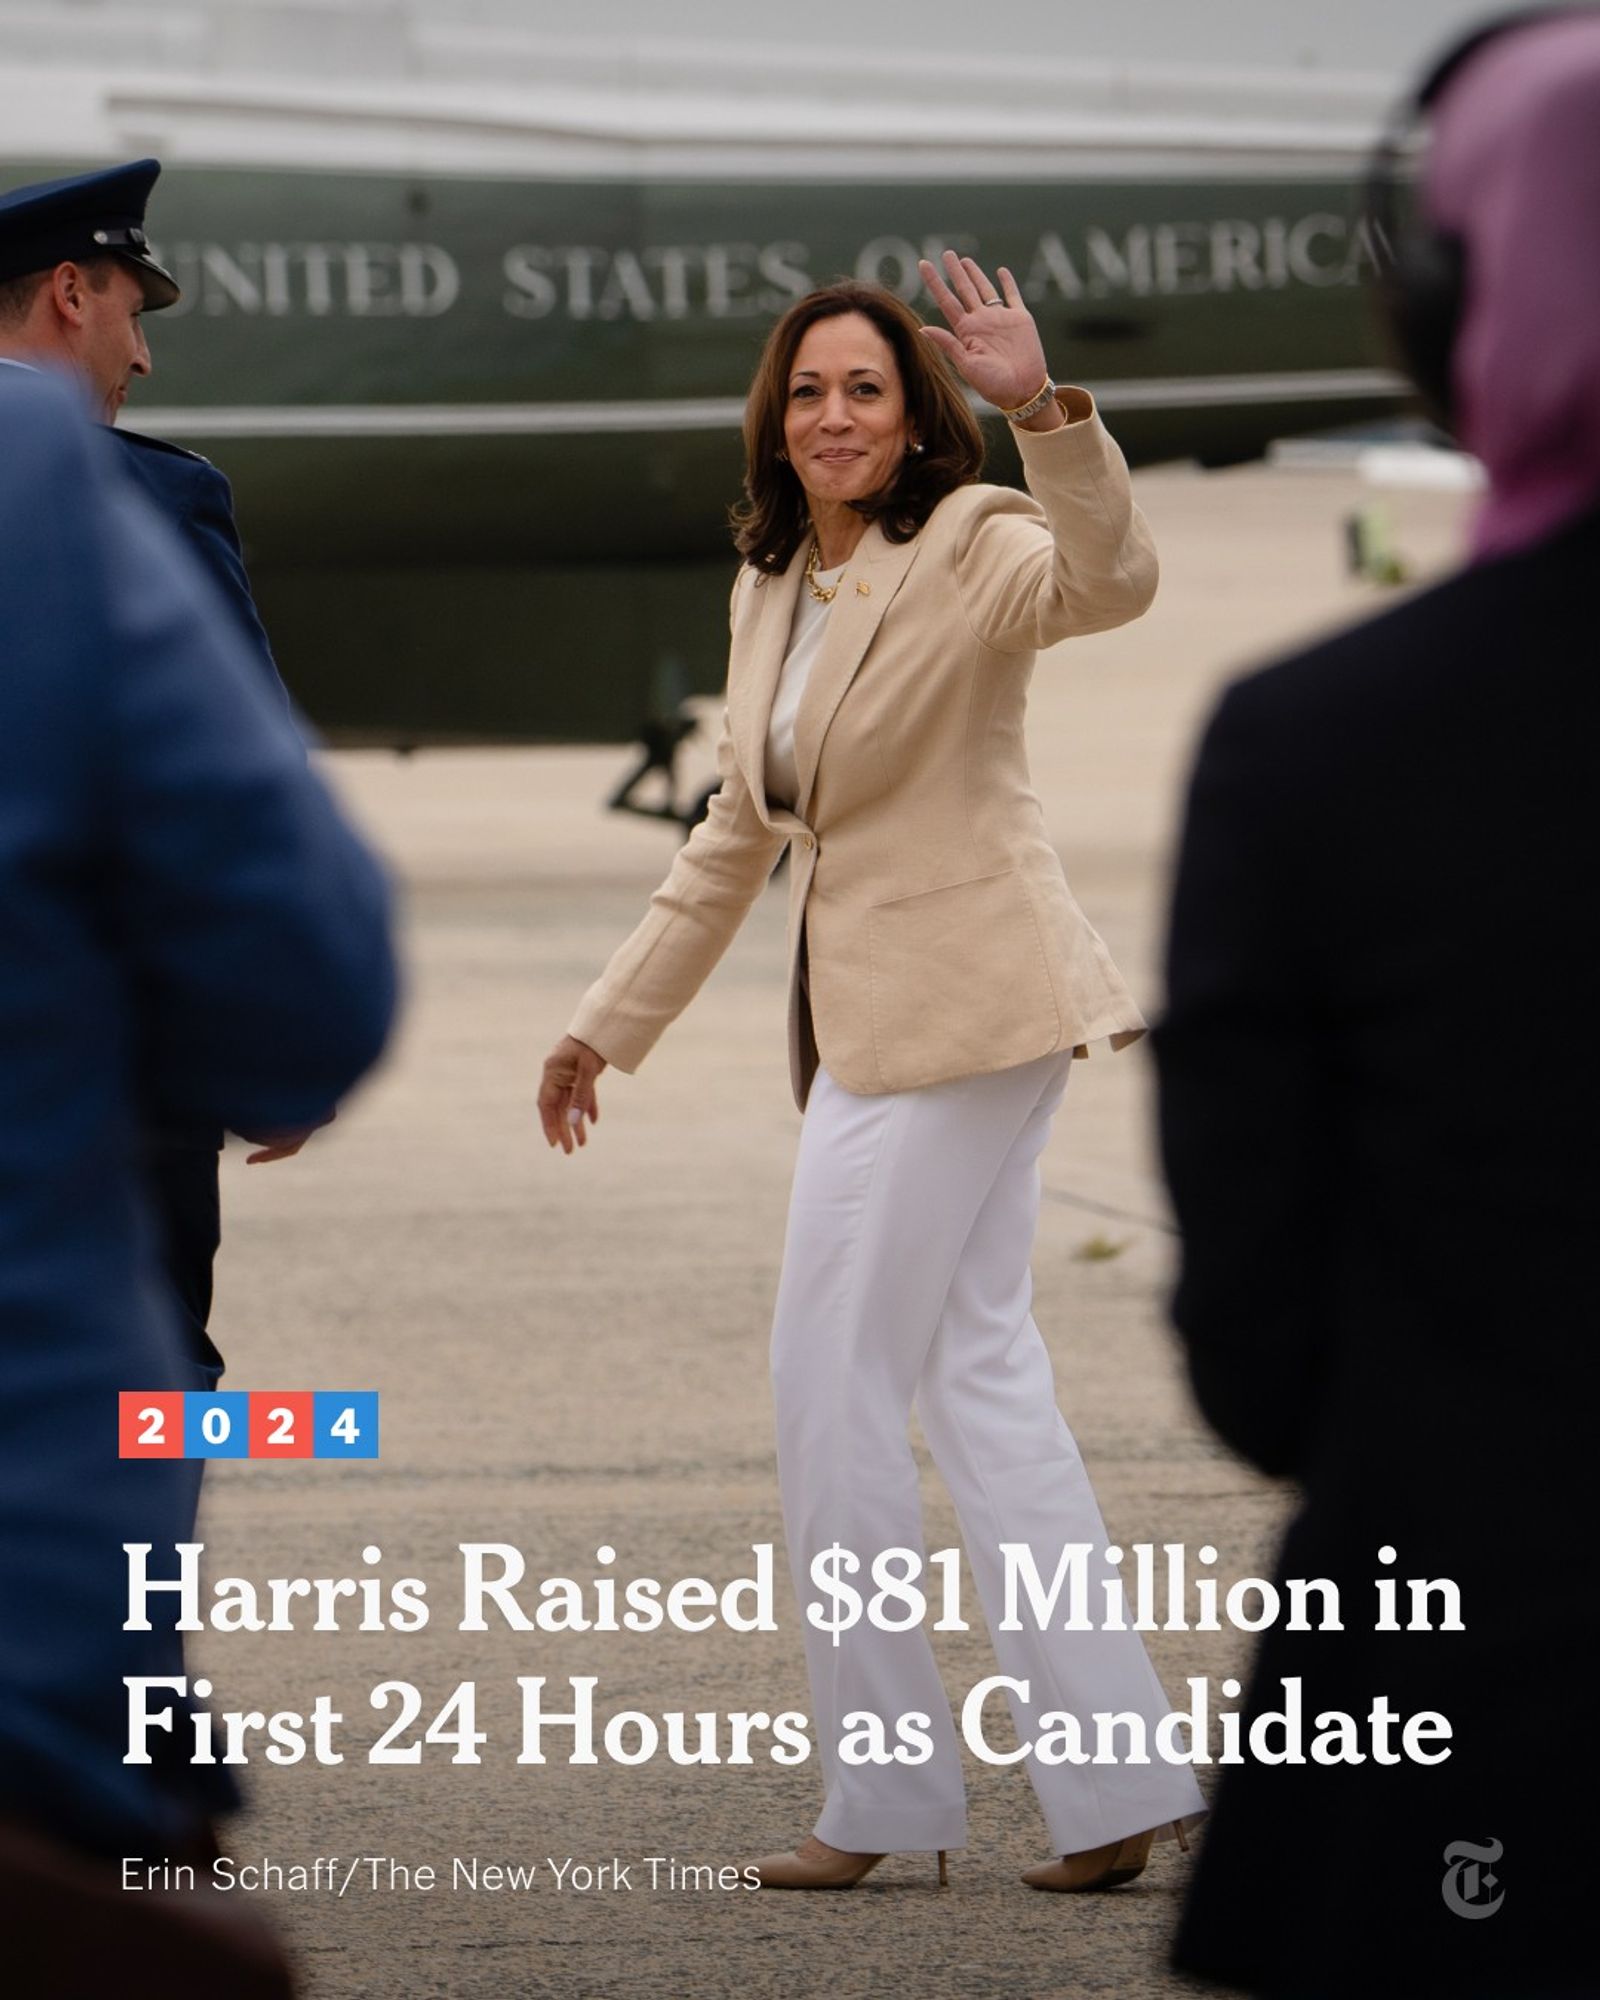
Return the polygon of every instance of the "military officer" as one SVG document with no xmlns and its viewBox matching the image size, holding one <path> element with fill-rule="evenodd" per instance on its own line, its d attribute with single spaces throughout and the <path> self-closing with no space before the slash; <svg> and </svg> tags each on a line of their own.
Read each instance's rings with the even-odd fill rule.
<svg viewBox="0 0 1600 2000">
<path fill-rule="evenodd" d="M 179 286 L 155 258 L 145 233 L 146 208 L 161 165 L 146 158 L 106 170 L 20 188 L 0 197 L 0 358 L 67 369 L 78 378 L 99 421 L 114 427 L 133 378 L 152 372 L 143 316 L 178 302 Z M 288 716 L 292 711 L 250 590 L 226 477 L 203 457 L 166 441 L 112 428 L 122 469 L 180 534 L 218 591 L 272 700 Z M 167 1274 L 183 1310 L 195 1387 L 214 1387 L 224 1364 L 208 1330 L 220 1228 L 218 1169 L 222 1130 L 180 1126 L 153 1106 L 146 1132 L 145 1160 L 162 1221 Z M 268 1134 L 249 1159 L 254 1165 L 293 1156 L 308 1134 Z"/>
<path fill-rule="evenodd" d="M 20 1993 L 281 1994 L 281 1961 L 264 1948 L 243 1973 L 237 1937 L 174 1899 L 120 1894 L 116 1856 L 204 1858 L 218 1770 L 191 1765 L 181 1729 L 155 1746 L 154 1764 L 124 1762 L 128 1676 L 183 1676 L 181 1640 L 171 1627 L 126 1631 L 125 1540 L 171 1551 L 193 1518 L 183 1461 L 118 1458 L 117 1392 L 185 1388 L 193 1379 L 170 1299 L 159 1280 L 147 1185 L 137 1166 L 139 1124 L 151 1102 L 185 1125 L 284 1131 L 317 1124 L 379 1053 L 395 1001 L 385 881 L 309 768 L 297 733 L 266 689 L 234 622 L 180 541 L 122 476 L 107 439 L 84 419 L 80 377 L 0 364 L 0 936 L 0 1608 L 0 1927 L 8 1982 Z"/>
</svg>

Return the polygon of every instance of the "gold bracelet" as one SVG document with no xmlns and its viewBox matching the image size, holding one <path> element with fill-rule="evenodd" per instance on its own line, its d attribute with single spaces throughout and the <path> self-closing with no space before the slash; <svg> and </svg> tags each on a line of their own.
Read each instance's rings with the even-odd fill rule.
<svg viewBox="0 0 1600 2000">
<path fill-rule="evenodd" d="M 1041 411 L 1055 396 L 1057 386 L 1047 374 L 1042 387 L 1030 400 L 1013 409 L 1001 408 L 1001 414 L 1012 424 L 1021 423 Z"/>
</svg>

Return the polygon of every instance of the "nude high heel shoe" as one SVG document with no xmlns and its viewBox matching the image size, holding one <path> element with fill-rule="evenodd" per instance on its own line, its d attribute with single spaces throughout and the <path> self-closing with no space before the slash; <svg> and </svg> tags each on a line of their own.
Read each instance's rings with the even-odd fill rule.
<svg viewBox="0 0 1600 2000">
<path fill-rule="evenodd" d="M 1100 1890 L 1121 1886 L 1145 1872 L 1157 1828 L 1151 1829 L 1104 1844 L 1097 1848 L 1058 1858 L 1027 1871 L 1020 1878 L 1032 1888 L 1070 1893 Z M 1171 1823 L 1181 1849 L 1188 1852 L 1188 1842 L 1181 1822 Z"/>
<path fill-rule="evenodd" d="M 789 1889 L 851 1889 L 885 1857 L 880 1853 L 857 1853 L 835 1848 L 810 1835 L 795 1851 L 762 1857 L 754 1865 L 762 1888 Z M 939 1887 L 949 1885 L 945 1850 L 938 1850 Z"/>
</svg>

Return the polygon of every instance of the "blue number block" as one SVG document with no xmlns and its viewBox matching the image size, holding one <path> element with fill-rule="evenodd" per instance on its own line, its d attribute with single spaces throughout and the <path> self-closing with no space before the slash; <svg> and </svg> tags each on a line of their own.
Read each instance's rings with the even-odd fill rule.
<svg viewBox="0 0 1600 2000">
<path fill-rule="evenodd" d="M 314 1398 L 314 1456 L 319 1459 L 376 1459 L 379 1455 L 379 1400 L 377 1392 L 344 1392 L 316 1391 Z"/>
<path fill-rule="evenodd" d="M 184 1458 L 189 1459 L 227 1459 L 248 1457 L 250 1441 L 249 1397 L 247 1392 L 208 1392 L 189 1391 L 184 1393 Z"/>
</svg>

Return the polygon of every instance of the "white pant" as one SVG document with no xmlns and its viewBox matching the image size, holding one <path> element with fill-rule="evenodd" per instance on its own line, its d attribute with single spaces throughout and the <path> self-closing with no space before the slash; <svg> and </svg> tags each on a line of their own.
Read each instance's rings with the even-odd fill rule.
<svg viewBox="0 0 1600 2000">
<path fill-rule="evenodd" d="M 1030 1683 L 1030 1702 L 1011 1701 L 1021 1741 L 1037 1734 L 1036 1716 L 1053 1708 L 1074 1711 L 1093 1750 L 1095 1710 L 1142 1712 L 1149 1731 L 1170 1708 L 1138 1634 L 1038 1632 L 1024 1601 L 1021 1632 L 1004 1632 L 1002 1542 L 1027 1543 L 1047 1584 L 1066 1541 L 1105 1546 L 1108 1538 L 1078 1449 L 1056 1405 L 1050 1360 L 1031 1314 L 1030 1258 L 1039 1205 L 1039 1161 L 1072 1064 L 1065 1052 L 1001 1072 L 897 1094 L 852 1096 L 822 1070 L 816 1076 L 802 1128 L 774 1326 L 772 1356 L 783 1511 L 797 1598 L 811 1601 L 811 1558 L 837 1541 L 863 1559 L 858 1588 L 876 1551 L 899 1545 L 924 1554 L 917 1470 L 907 1431 L 913 1400 L 930 1449 L 950 1490 L 1001 1672 Z M 815 1735 L 828 1791 L 816 1835 L 839 1848 L 864 1852 L 963 1846 L 966 1816 L 958 1737 L 924 1626 L 887 1634 L 863 1620 L 837 1643 L 802 1617 Z M 1191 1772 L 1158 1759 L 1145 1766 L 1027 1764 L 1057 1853 L 1073 1853 L 1205 1809 Z M 922 1765 L 845 1765 L 837 1754 L 845 1715 L 860 1709 L 883 1716 L 892 1744 L 894 1718 L 918 1710 L 931 1718 L 935 1755 Z M 1096 1566 L 1090 1616 L 1103 1603 Z"/>
</svg>

